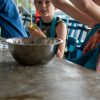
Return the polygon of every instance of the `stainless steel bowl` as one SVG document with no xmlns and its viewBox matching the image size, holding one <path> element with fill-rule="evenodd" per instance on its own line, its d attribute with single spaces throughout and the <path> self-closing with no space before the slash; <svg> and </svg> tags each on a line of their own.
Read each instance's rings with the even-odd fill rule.
<svg viewBox="0 0 100 100">
<path fill-rule="evenodd" d="M 57 53 L 58 45 L 63 42 L 62 40 L 55 38 L 33 38 L 35 39 L 29 38 L 9 38 L 11 39 L 6 39 L 6 41 L 8 44 L 8 46 L 12 55 L 15 59 L 15 60 L 21 64 L 26 65 L 42 65 L 48 63 L 55 55 Z"/>
</svg>

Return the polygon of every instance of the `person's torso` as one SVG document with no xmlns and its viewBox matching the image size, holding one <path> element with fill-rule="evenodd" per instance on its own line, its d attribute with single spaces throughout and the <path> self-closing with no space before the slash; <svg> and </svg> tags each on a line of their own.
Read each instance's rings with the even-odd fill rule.
<svg viewBox="0 0 100 100">
<path fill-rule="evenodd" d="M 43 32 L 47 37 L 53 37 L 54 36 L 54 37 L 57 37 L 57 34 L 56 34 L 56 28 L 59 23 L 62 23 L 64 21 L 61 19 L 62 18 L 56 17 L 56 19 L 55 20 L 53 20 L 51 22 L 48 23 L 44 23 L 41 18 L 37 23 L 38 26 L 40 27 Z M 53 29 L 54 31 L 52 31 Z M 55 22 L 54 21 L 55 21 Z M 55 24 L 55 25 L 54 25 Z M 52 32 L 51 31 L 52 31 Z"/>
</svg>

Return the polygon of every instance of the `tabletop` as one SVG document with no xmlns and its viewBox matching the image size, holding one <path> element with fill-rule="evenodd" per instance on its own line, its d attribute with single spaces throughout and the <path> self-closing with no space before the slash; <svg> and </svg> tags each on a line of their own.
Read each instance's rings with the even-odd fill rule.
<svg viewBox="0 0 100 100">
<path fill-rule="evenodd" d="M 72 63 L 65 60 L 60 60 L 55 57 L 55 58 L 46 65 L 34 66 L 23 66 L 17 63 L 12 57 L 8 49 L 4 49 L 6 50 L 0 50 L 0 100 L 100 100 L 100 74 L 95 72 L 95 71 L 90 70 Z"/>
</svg>

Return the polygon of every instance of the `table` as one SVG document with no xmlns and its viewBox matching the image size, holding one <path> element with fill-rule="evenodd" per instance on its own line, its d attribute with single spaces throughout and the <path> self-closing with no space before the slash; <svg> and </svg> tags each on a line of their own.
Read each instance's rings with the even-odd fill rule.
<svg viewBox="0 0 100 100">
<path fill-rule="evenodd" d="M 4 49 L 6 50 L 0 50 L 0 100 L 100 100 L 100 74 L 93 71 L 64 60 L 58 60 L 60 59 L 55 58 L 46 65 L 34 66 L 22 66 L 17 63 L 12 57 L 8 49 Z"/>
</svg>

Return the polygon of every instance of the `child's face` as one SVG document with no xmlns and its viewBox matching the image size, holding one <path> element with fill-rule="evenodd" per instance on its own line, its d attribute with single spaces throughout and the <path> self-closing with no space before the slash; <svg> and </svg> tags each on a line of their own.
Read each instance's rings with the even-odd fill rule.
<svg viewBox="0 0 100 100">
<path fill-rule="evenodd" d="M 37 10 L 41 16 L 53 16 L 55 8 L 54 7 L 51 1 L 52 0 L 35 0 L 35 5 Z"/>
</svg>

